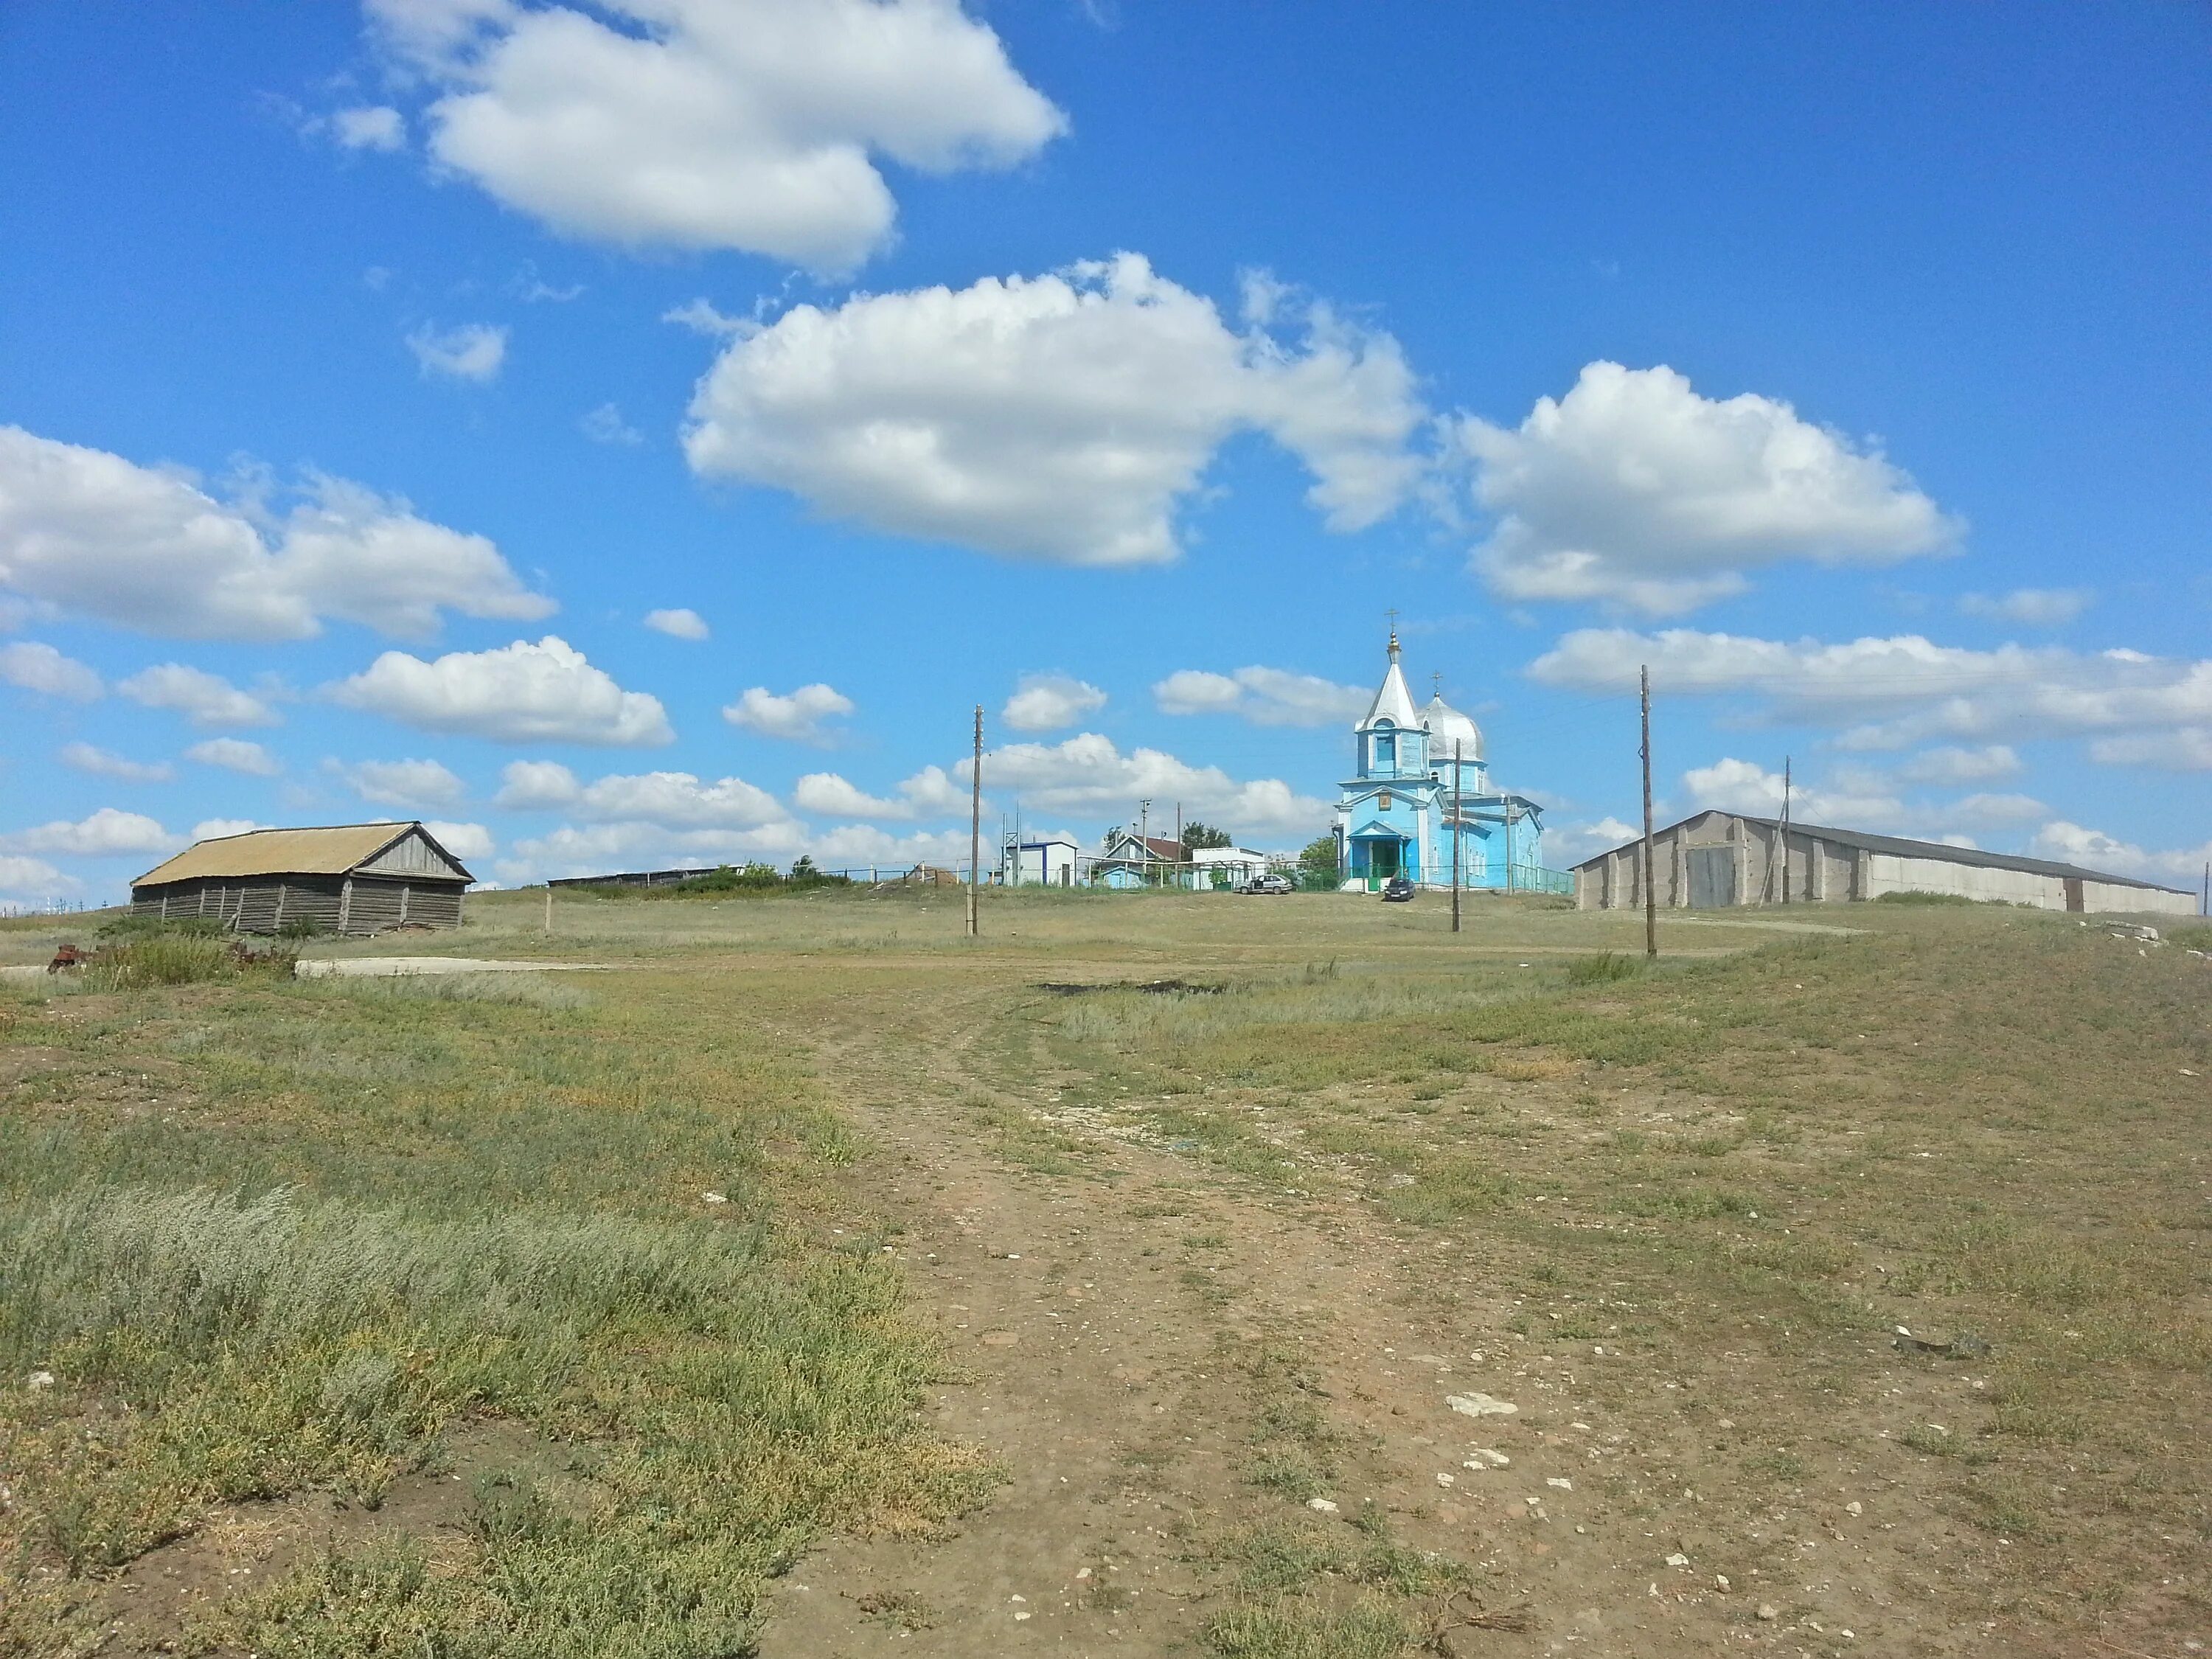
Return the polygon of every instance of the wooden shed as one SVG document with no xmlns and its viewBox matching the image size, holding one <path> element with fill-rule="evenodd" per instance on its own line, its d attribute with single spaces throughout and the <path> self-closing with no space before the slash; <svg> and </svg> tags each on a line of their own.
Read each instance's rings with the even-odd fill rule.
<svg viewBox="0 0 2212 1659">
<path fill-rule="evenodd" d="M 276 933 L 290 927 L 343 935 L 367 935 L 403 926 L 453 927 L 460 925 L 464 894 L 474 877 L 419 822 L 258 830 L 199 842 L 132 883 L 133 910 L 167 919 L 206 917 L 242 933 Z"/>
</svg>

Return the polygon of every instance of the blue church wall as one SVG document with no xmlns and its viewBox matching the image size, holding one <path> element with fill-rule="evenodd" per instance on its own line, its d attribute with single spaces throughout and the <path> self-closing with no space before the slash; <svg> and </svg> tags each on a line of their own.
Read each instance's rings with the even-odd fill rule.
<svg viewBox="0 0 2212 1659">
<path fill-rule="evenodd" d="M 1395 634 L 1385 678 L 1367 715 L 1356 727 L 1355 775 L 1341 784 L 1336 825 L 1349 881 L 1372 889 L 1401 872 L 1425 885 L 1444 886 L 1452 883 L 1456 842 L 1459 883 L 1469 888 L 1571 892 L 1571 878 L 1541 866 L 1541 807 L 1528 797 L 1492 788 L 1479 729 L 1437 697 L 1425 712 L 1416 709 L 1403 682 Z"/>
</svg>

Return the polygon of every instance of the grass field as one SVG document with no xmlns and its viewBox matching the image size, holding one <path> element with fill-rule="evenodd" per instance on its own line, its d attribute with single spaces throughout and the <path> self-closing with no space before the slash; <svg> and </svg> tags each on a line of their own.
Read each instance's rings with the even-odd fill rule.
<svg viewBox="0 0 2212 1659">
<path fill-rule="evenodd" d="M 1316 898 L 994 895 L 981 943 L 962 940 L 957 896 L 828 892 L 696 901 L 562 898 L 548 936 L 538 894 L 481 897 L 458 934 L 307 948 L 584 961 L 602 973 L 408 981 L 119 978 L 0 989 L 0 1652 L 525 1655 L 1007 1650 L 1048 1638 L 1268 1658 L 1518 1650 L 1571 1635 L 1585 1651 L 2149 1652 L 2210 1638 L 2212 961 L 2063 918 L 1988 907 L 1875 907 L 1672 921 L 1649 969 L 1637 919 L 1492 902 L 1454 937 L 1439 906 Z M 42 960 L 52 922 L 0 926 L 0 960 Z M 1518 1400 L 1516 1414 L 1474 1420 L 1441 1402 L 1462 1388 Z M 987 1597 L 977 1563 L 1065 1583 Z"/>
</svg>

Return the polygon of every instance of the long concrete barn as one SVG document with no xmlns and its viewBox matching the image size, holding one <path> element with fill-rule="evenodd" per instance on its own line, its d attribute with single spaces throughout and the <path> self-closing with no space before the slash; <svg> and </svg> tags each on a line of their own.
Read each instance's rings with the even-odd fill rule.
<svg viewBox="0 0 2212 1659">
<path fill-rule="evenodd" d="M 276 933 L 289 926 L 341 935 L 367 935 L 403 926 L 458 927 L 471 874 L 419 822 L 258 830 L 200 842 L 133 882 L 133 910 L 168 919 L 207 916 L 244 933 Z"/>
<path fill-rule="evenodd" d="M 1654 832 L 1653 884 L 1660 907 L 1703 908 L 1762 903 L 1862 902 L 1896 891 L 1948 895 L 2076 913 L 2153 913 L 2194 916 L 2198 902 L 2195 894 L 2059 862 L 1795 823 L 1786 831 L 1773 819 L 1711 810 Z M 1575 866 L 1576 896 L 1580 908 L 1643 908 L 1641 838 Z"/>
</svg>

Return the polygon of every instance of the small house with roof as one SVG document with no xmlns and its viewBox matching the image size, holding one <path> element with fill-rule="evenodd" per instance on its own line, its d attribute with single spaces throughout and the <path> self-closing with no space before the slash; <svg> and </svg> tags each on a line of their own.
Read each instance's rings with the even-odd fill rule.
<svg viewBox="0 0 2212 1659">
<path fill-rule="evenodd" d="M 1144 836 L 1133 830 L 1121 829 L 1110 833 L 1091 866 L 1091 884 L 1121 889 L 1176 885 L 1182 880 L 1189 855 L 1178 840 Z"/>
<path fill-rule="evenodd" d="M 474 878 L 420 823 L 386 823 L 258 830 L 200 841 L 132 883 L 132 908 L 137 915 L 171 920 L 205 917 L 238 932 L 268 934 L 291 930 L 362 936 L 404 926 L 451 928 L 461 924 L 463 896 Z"/>
<path fill-rule="evenodd" d="M 1492 787 L 1483 735 L 1473 720 L 1446 704 L 1439 690 L 1427 706 L 1417 708 L 1401 672 L 1400 645 L 1394 629 L 1389 641 L 1387 673 L 1366 714 L 1355 726 L 1355 771 L 1341 785 L 1334 831 L 1346 889 L 1375 890 L 1399 874 L 1425 887 L 1445 887 L 1456 883 L 1471 890 L 1572 891 L 1571 879 L 1541 865 L 1542 808 L 1532 798 Z"/>
</svg>

